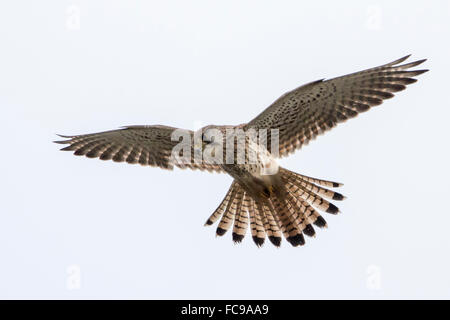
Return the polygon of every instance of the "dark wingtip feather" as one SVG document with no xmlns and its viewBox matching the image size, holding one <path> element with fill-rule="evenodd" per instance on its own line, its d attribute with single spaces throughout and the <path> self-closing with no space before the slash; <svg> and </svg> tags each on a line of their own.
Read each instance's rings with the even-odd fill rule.
<svg viewBox="0 0 450 320">
<path fill-rule="evenodd" d="M 219 236 L 223 236 L 226 232 L 228 230 L 226 230 L 222 228 L 218 227 L 216 231 L 216 235 Z"/>
<path fill-rule="evenodd" d="M 244 237 L 243 235 L 240 235 L 234 232 L 232 234 L 232 238 L 235 243 L 241 243 Z"/>
<path fill-rule="evenodd" d="M 62 138 L 70 139 L 75 137 L 77 136 L 70 136 L 58 134 L 55 134 L 58 136 Z"/>
<path fill-rule="evenodd" d="M 253 240 L 257 246 L 258 247 L 264 246 L 263 245 L 265 241 L 265 240 L 266 239 L 262 238 L 256 236 L 251 237 L 253 238 Z"/>
<path fill-rule="evenodd" d="M 79 149 L 75 151 L 74 154 L 74 155 L 81 156 L 85 155 L 85 150 L 81 149 Z"/>
<path fill-rule="evenodd" d="M 426 59 L 423 59 L 415 61 L 402 65 L 401 65 L 397 67 L 406 68 L 411 68 L 419 65 L 425 62 L 426 61 L 428 60 Z"/>
<path fill-rule="evenodd" d="M 396 61 L 400 61 L 398 63 L 402 62 L 406 60 L 411 57 L 412 54 L 408 54 L 398 60 Z"/>
<path fill-rule="evenodd" d="M 376 93 L 378 94 L 384 99 L 390 99 L 394 97 L 394 94 L 393 94 L 389 92 L 380 92 Z"/>
<path fill-rule="evenodd" d="M 52 141 L 53 143 L 60 144 L 68 144 L 72 141 L 68 140 L 59 140 L 57 141 Z"/>
<path fill-rule="evenodd" d="M 109 153 L 104 152 L 102 155 L 100 155 L 99 159 L 102 160 L 108 160 L 112 159 L 112 155 Z"/>
<path fill-rule="evenodd" d="M 62 151 L 73 151 L 74 149 L 74 147 L 73 149 L 71 145 L 60 149 Z"/>
<path fill-rule="evenodd" d="M 213 222 L 209 219 L 205 222 L 204 226 L 209 226 L 213 224 Z"/>
<path fill-rule="evenodd" d="M 97 158 L 98 156 L 99 155 L 95 152 L 88 152 L 86 155 L 86 157 L 91 158 Z"/>
<path fill-rule="evenodd" d="M 407 84 L 407 85 L 412 84 L 418 81 L 417 79 L 413 78 L 401 78 L 402 83 Z"/>
<path fill-rule="evenodd" d="M 387 64 L 393 66 L 398 64 L 408 59 L 411 55 L 412 54 L 409 54 L 405 56 L 389 63 Z"/>
<path fill-rule="evenodd" d="M 281 237 L 271 236 L 269 236 L 269 238 L 270 242 L 276 246 L 276 247 L 280 247 L 281 243 Z"/>
<path fill-rule="evenodd" d="M 340 211 L 339 210 L 334 204 L 330 203 L 328 208 L 327 208 L 326 212 L 332 214 L 336 214 Z"/>
<path fill-rule="evenodd" d="M 341 183 L 333 182 L 333 187 L 339 187 L 343 186 L 343 183 Z"/>
<path fill-rule="evenodd" d="M 285 239 L 293 246 L 296 247 L 300 245 L 304 245 L 305 244 L 305 240 L 302 234 L 300 233 L 299 233 L 294 236 L 290 236 Z"/>
<path fill-rule="evenodd" d="M 419 70 L 407 71 L 408 76 L 409 75 L 416 76 L 420 75 L 429 71 L 429 69 L 423 69 Z"/>
</svg>

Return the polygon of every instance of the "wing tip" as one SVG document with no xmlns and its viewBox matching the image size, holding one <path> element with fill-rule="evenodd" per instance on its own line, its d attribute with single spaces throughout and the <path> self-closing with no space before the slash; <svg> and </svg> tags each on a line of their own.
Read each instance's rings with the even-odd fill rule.
<svg viewBox="0 0 450 320">
<path fill-rule="evenodd" d="M 70 136 L 58 134 L 54 134 L 61 138 L 65 139 L 69 139 L 67 140 L 56 140 L 52 141 L 53 143 L 60 144 L 67 144 L 71 143 L 72 139 L 77 136 Z"/>
<path fill-rule="evenodd" d="M 52 141 L 53 143 L 60 144 L 66 144 L 70 143 L 70 140 L 58 140 L 56 141 Z"/>
<path fill-rule="evenodd" d="M 400 64 L 405 61 L 412 56 L 409 54 L 405 56 L 392 62 L 387 64 L 387 66 L 395 67 L 396 68 L 400 68 L 404 69 L 409 68 L 420 65 L 428 60 L 427 58 L 421 59 L 401 65 Z M 428 71 L 430 70 L 427 70 L 424 72 Z"/>
<path fill-rule="evenodd" d="M 75 135 L 67 135 L 55 134 L 58 136 L 62 138 L 65 138 L 70 139 L 76 137 Z"/>
<path fill-rule="evenodd" d="M 420 60 L 419 60 L 411 62 L 401 65 L 395 65 L 394 68 L 400 68 L 401 70 L 411 68 L 420 65 L 426 61 L 428 60 L 426 59 L 422 59 Z"/>
<path fill-rule="evenodd" d="M 394 66 L 399 64 L 403 62 L 412 56 L 410 55 L 412 54 L 408 54 L 408 55 L 402 57 L 387 64 L 388 65 Z"/>
<path fill-rule="evenodd" d="M 416 75 L 419 75 L 427 72 L 431 70 L 427 69 L 422 69 L 420 70 L 415 70 Z"/>
</svg>

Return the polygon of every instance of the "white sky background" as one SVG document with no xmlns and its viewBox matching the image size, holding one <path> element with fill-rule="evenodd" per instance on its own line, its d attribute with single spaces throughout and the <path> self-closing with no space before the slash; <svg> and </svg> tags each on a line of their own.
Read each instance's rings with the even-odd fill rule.
<svg viewBox="0 0 450 320">
<path fill-rule="evenodd" d="M 166 1 L 3 1 L 0 5 L 0 98 L 1 111 L 0 257 L 0 298 L 305 298 L 450 298 L 449 179 L 449 57 L 450 5 L 448 1 L 324 1 Z M 215 226 L 207 228 L 202 224 L 222 200 L 232 181 L 230 176 L 178 170 L 172 171 L 76 157 L 67 152 L 59 152 L 55 134 L 79 134 L 107 130 L 130 124 L 164 124 L 186 128 L 209 124 L 237 124 L 249 121 L 283 93 L 309 81 L 337 76 L 386 63 L 412 52 L 412 59 L 429 58 L 423 67 L 432 70 L 390 101 L 338 127 L 280 163 L 293 171 L 346 183 L 341 192 L 349 198 L 338 205 L 343 213 L 337 216 L 324 215 L 330 227 L 297 249 L 285 242 L 278 250 L 268 243 L 258 250 L 248 234 L 241 245 L 232 244 L 230 231 L 222 238 L 215 238 Z"/>
</svg>

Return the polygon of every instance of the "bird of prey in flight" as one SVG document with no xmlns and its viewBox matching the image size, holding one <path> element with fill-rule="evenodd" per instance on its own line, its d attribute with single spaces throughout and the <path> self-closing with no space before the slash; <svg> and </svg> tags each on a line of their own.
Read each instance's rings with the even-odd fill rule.
<svg viewBox="0 0 450 320">
<path fill-rule="evenodd" d="M 180 129 L 161 125 L 139 126 L 129 126 L 116 130 L 83 135 L 63 136 L 66 140 L 54 142 L 69 145 L 61 150 L 74 151 L 74 155 L 84 155 L 90 158 L 161 167 L 165 169 L 186 168 L 229 173 L 234 179 L 224 199 L 204 224 L 211 225 L 220 219 L 216 232 L 221 237 L 232 227 L 232 239 L 236 242 L 241 242 L 249 227 L 256 246 L 262 246 L 266 238 L 276 246 L 280 246 L 283 237 L 293 246 L 303 245 L 305 241 L 303 234 L 310 237 L 315 235 L 314 225 L 320 228 L 327 227 L 325 219 L 321 216 L 320 211 L 335 214 L 340 210 L 328 200 L 343 200 L 344 196 L 330 188 L 341 187 L 340 183 L 309 177 L 278 166 L 275 158 L 287 156 L 321 134 L 341 123 L 380 104 L 416 81 L 415 77 L 427 71 L 410 69 L 423 63 L 426 59 L 402 64 L 409 56 L 407 56 L 387 64 L 332 79 L 311 82 L 284 94 L 250 122 L 235 126 L 207 126 L 197 131 L 181 130 L 189 138 L 200 137 L 200 143 L 190 143 L 191 147 L 184 149 L 178 154 L 172 151 L 180 144 L 179 137 L 174 139 L 174 133 L 180 134 Z M 236 148 L 238 137 L 231 136 L 231 145 L 219 140 L 218 136 L 228 135 L 230 128 L 244 134 L 244 156 L 240 159 Z M 232 149 L 231 158 L 226 158 L 224 150 L 219 154 L 220 148 Z M 251 138 L 246 133 L 257 132 L 258 140 Z M 209 136 L 205 134 L 208 130 L 217 133 Z M 200 156 L 208 150 L 210 157 Z"/>
</svg>

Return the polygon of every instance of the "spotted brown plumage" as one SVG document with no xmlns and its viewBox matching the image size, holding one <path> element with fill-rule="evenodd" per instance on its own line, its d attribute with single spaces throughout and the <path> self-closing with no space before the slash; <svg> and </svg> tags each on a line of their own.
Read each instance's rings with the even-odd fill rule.
<svg viewBox="0 0 450 320">
<path fill-rule="evenodd" d="M 244 132 L 267 130 L 267 135 L 261 138 L 262 145 L 256 144 L 250 139 L 245 138 L 245 157 L 242 163 L 236 162 L 237 154 L 235 149 L 233 162 L 212 162 L 204 159 L 196 160 L 193 156 L 187 160 L 174 157 L 172 152 L 179 141 L 172 139 L 172 135 L 177 128 L 159 125 L 145 126 L 128 126 L 121 129 L 84 135 L 62 136 L 65 140 L 54 142 L 68 145 L 61 150 L 72 151 L 77 155 L 146 166 L 154 166 L 170 170 L 176 167 L 228 173 L 234 180 L 223 200 L 207 220 L 205 225 L 211 225 L 219 221 L 216 231 L 217 236 L 223 236 L 232 227 L 232 238 L 235 243 L 240 243 L 244 238 L 249 228 L 253 240 L 258 247 L 263 246 L 267 237 L 272 244 L 279 247 L 283 237 L 293 246 L 301 246 L 305 244 L 305 235 L 312 238 L 317 234 L 313 226 L 320 228 L 328 227 L 320 212 L 336 214 L 340 211 L 331 201 L 339 201 L 345 198 L 342 194 L 330 189 L 343 186 L 339 183 L 315 178 L 293 172 L 278 166 L 272 150 L 272 129 L 278 130 L 279 146 L 277 157 L 285 157 L 338 124 L 356 116 L 380 104 L 416 81 L 415 77 L 429 70 L 410 70 L 426 61 L 422 60 L 401 64 L 410 56 L 407 56 L 387 64 L 328 80 L 320 80 L 309 83 L 284 94 L 250 122 L 234 126 L 208 126 L 201 129 L 200 134 L 207 129 L 216 129 L 224 135 L 228 129 L 238 129 Z M 252 163 L 247 156 L 253 152 L 256 156 L 256 163 Z M 183 130 L 190 139 L 194 137 L 195 131 Z M 194 144 L 187 149 L 194 154 L 196 150 Z M 274 169 L 271 174 L 262 173 L 268 168 Z M 217 142 L 211 140 L 206 143 L 212 145 Z"/>
<path fill-rule="evenodd" d="M 394 93 L 405 89 L 407 85 L 411 84 L 417 81 L 414 77 L 419 75 L 429 70 L 419 70 L 409 71 L 408 69 L 419 65 L 427 60 L 421 60 L 401 65 L 410 55 L 381 66 L 339 77 L 328 80 L 319 80 L 302 86 L 284 94 L 254 119 L 246 125 L 246 129 L 273 128 L 280 129 L 279 153 L 281 157 L 285 156 L 300 148 L 318 135 L 324 133 L 342 122 L 370 109 L 371 107 L 379 105 L 385 100 L 393 97 Z M 270 147 L 270 131 L 267 138 L 267 143 Z"/>
<path fill-rule="evenodd" d="M 178 128 L 159 125 L 147 126 L 126 126 L 121 129 L 91 134 L 70 136 L 59 135 L 70 140 L 54 141 L 60 144 L 68 144 L 68 146 L 60 150 L 66 151 L 74 151 L 75 155 L 91 158 L 99 158 L 102 160 L 112 160 L 116 162 L 126 162 L 132 164 L 140 164 L 146 166 L 154 166 L 166 169 L 172 170 L 174 166 L 181 168 L 197 169 L 211 171 L 222 171 L 221 167 L 217 165 L 209 163 L 197 163 L 193 160 L 188 163 L 184 161 L 180 161 L 172 157 L 172 150 L 178 143 L 178 141 L 172 141 L 171 136 L 173 131 Z M 195 132 L 188 130 L 182 130 L 192 137 Z"/>
</svg>

